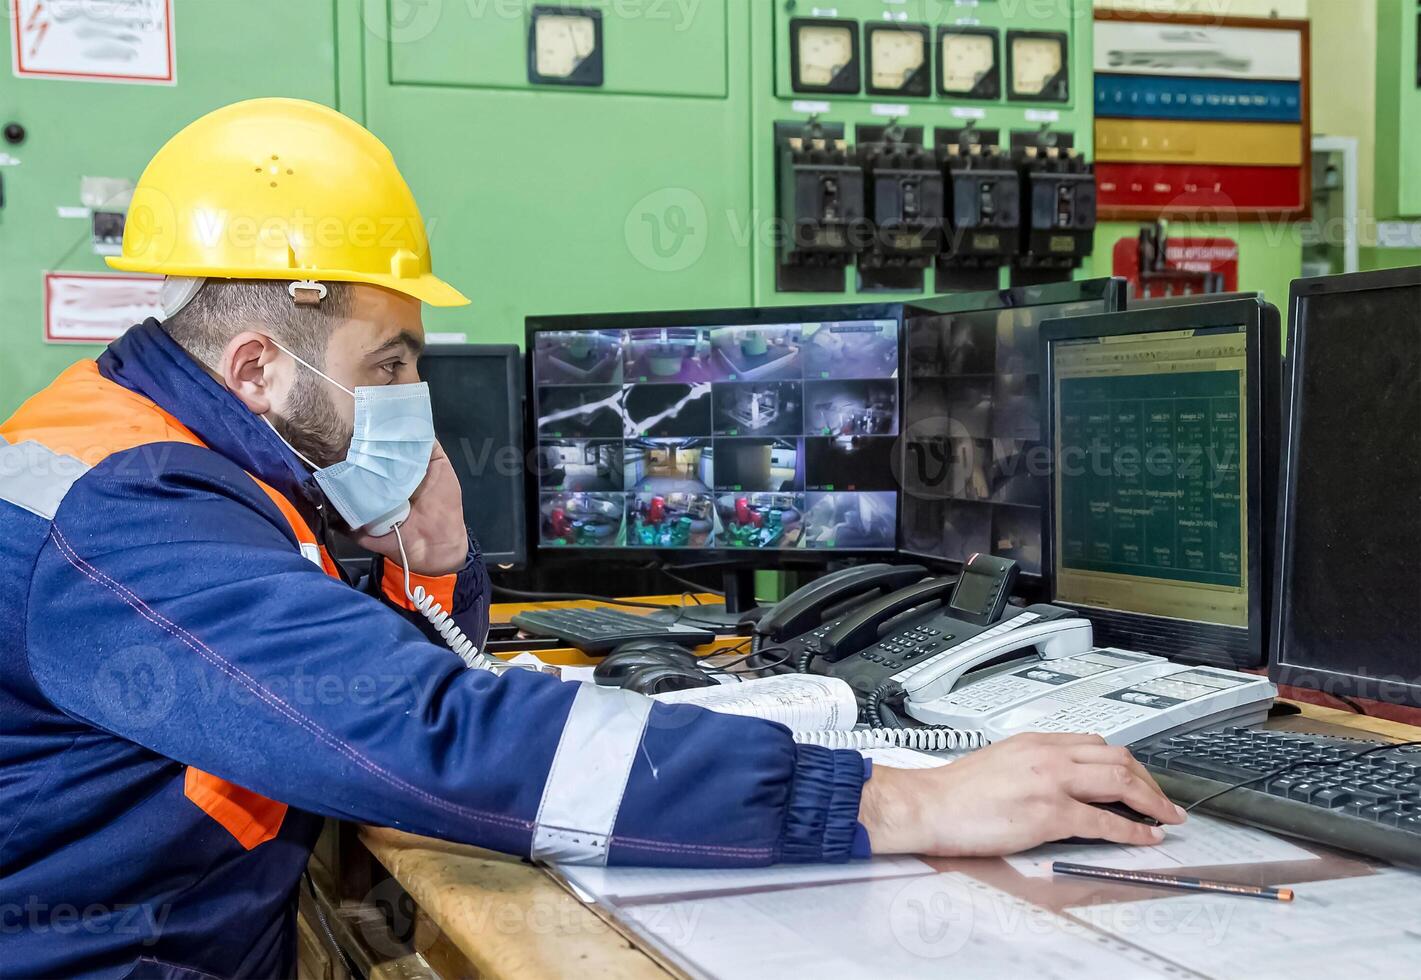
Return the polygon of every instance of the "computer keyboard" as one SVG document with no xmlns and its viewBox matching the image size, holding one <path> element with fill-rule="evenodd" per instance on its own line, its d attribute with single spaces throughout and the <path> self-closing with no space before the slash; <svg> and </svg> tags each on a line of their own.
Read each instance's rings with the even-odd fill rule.
<svg viewBox="0 0 1421 980">
<path fill-rule="evenodd" d="M 530 634 L 558 638 L 589 654 L 604 654 L 622 644 L 637 640 L 662 640 L 691 647 L 713 642 L 715 633 L 702 628 L 653 620 L 648 617 L 606 608 L 584 609 L 575 608 L 524 612 L 510 618 L 513 625 Z"/>
<path fill-rule="evenodd" d="M 1134 752 L 1172 798 L 1185 805 L 1248 779 L 1255 781 L 1202 804 L 1201 808 L 1248 824 L 1402 864 L 1421 867 L 1421 745 L 1381 748 L 1387 743 L 1291 732 L 1229 727 L 1161 738 L 1135 747 Z"/>
</svg>

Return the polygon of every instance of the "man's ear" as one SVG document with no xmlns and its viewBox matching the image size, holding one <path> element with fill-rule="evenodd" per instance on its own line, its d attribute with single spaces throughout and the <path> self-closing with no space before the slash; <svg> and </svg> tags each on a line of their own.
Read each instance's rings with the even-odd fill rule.
<svg viewBox="0 0 1421 980">
<path fill-rule="evenodd" d="M 225 387 L 255 414 L 264 415 L 271 411 L 274 395 L 272 388 L 273 377 L 271 367 L 280 356 L 281 352 L 268 337 L 253 331 L 244 331 L 232 337 L 224 348 L 217 366 L 217 372 Z"/>
</svg>

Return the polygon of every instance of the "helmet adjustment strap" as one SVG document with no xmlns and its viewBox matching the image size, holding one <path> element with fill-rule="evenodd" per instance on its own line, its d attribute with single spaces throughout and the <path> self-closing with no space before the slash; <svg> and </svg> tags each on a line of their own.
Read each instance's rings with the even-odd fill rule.
<svg viewBox="0 0 1421 980">
<path fill-rule="evenodd" d="M 328 294 L 328 287 L 323 283 L 311 280 L 299 280 L 288 283 L 288 292 L 297 306 L 318 307 Z"/>
</svg>

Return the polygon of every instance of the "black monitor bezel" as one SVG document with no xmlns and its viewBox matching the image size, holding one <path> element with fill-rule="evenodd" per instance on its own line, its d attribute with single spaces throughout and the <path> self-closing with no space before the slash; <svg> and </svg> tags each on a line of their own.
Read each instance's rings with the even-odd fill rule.
<svg viewBox="0 0 1421 980">
<path fill-rule="evenodd" d="M 515 344 L 430 343 L 421 352 L 420 360 L 433 357 L 439 359 L 481 358 L 485 359 L 500 358 L 504 360 L 507 389 L 514 400 L 513 409 L 509 414 L 508 445 L 517 447 L 522 455 L 518 479 L 526 481 L 524 474 L 528 470 L 524 429 L 526 418 L 523 360 L 522 350 Z M 527 501 L 526 493 L 514 494 L 521 511 L 508 516 L 515 523 L 514 550 L 502 552 L 483 551 L 483 555 L 486 565 L 517 569 L 528 567 Z M 472 527 L 473 533 L 478 536 L 479 528 Z"/>
<path fill-rule="evenodd" d="M 1240 326 L 1245 327 L 1247 406 L 1252 423 L 1247 426 L 1247 577 L 1248 595 L 1247 658 L 1243 661 L 1202 648 L 1210 635 L 1244 628 L 1202 623 L 1126 611 L 1110 611 L 1113 616 L 1163 640 L 1160 651 L 1179 661 L 1237 669 L 1261 668 L 1266 662 L 1268 541 L 1265 507 L 1268 480 L 1264 462 L 1265 429 L 1271 414 L 1267 401 L 1271 389 L 1263 370 L 1266 330 L 1278 331 L 1278 310 L 1259 298 L 1246 299 L 1047 320 L 1040 327 L 1040 346 L 1043 418 L 1043 438 L 1047 447 L 1055 447 L 1053 347 L 1060 342 L 1125 335 Z M 1055 516 L 1056 492 L 1054 475 L 1049 482 L 1042 564 L 1050 584 L 1048 601 L 1080 610 L 1088 616 L 1094 607 L 1077 606 L 1056 599 L 1054 570 L 1056 521 Z M 1178 646 L 1186 644 L 1192 653 L 1182 655 L 1175 652 Z"/>
<path fill-rule="evenodd" d="M 1287 533 L 1296 494 L 1294 462 L 1301 458 L 1298 427 L 1289 424 L 1281 452 L 1273 593 L 1275 597 L 1270 630 L 1270 679 L 1277 684 L 1317 690 L 1330 695 L 1366 699 L 1421 708 L 1421 684 L 1376 678 L 1288 663 L 1284 642 L 1292 571 L 1293 537 Z M 1290 288 L 1287 351 L 1285 366 L 1288 420 L 1297 419 L 1303 407 L 1303 388 L 1300 379 L 1304 365 L 1308 325 L 1305 306 L 1311 297 L 1388 289 L 1421 287 L 1421 265 L 1394 269 L 1294 280 Z"/>
<path fill-rule="evenodd" d="M 537 315 L 526 316 L 524 325 L 525 373 L 524 426 L 529 438 L 526 447 L 529 460 L 534 460 L 538 444 L 533 372 L 536 333 L 552 331 L 621 330 L 656 327 L 708 327 L 840 320 L 892 319 L 898 324 L 899 344 L 897 378 L 900 394 L 903 369 L 902 333 L 903 303 L 792 305 L 709 309 Z M 756 569 L 769 570 L 820 567 L 832 562 L 863 560 L 887 561 L 897 557 L 899 522 L 895 513 L 893 548 L 875 550 L 783 549 L 750 550 L 725 548 L 665 549 L 634 547 L 597 547 L 555 548 L 540 544 L 540 519 L 527 520 L 528 552 L 541 562 L 574 561 L 591 557 L 634 563 L 655 562 L 673 567 L 692 565 L 753 565 Z M 525 501 L 529 518 L 540 513 L 537 467 L 530 462 L 525 481 Z M 901 487 L 895 504 L 901 510 Z"/>
<path fill-rule="evenodd" d="M 908 380 L 904 350 L 910 319 L 921 316 L 936 316 L 1044 306 L 1055 306 L 1099 300 L 1105 304 L 1107 313 L 1126 309 L 1129 283 L 1122 277 L 1104 277 L 1095 279 L 1043 284 L 952 294 L 903 304 L 900 349 L 901 394 L 904 398 L 899 421 L 905 411 Z M 904 547 L 902 491 L 900 487 L 898 551 L 903 556 L 923 563 L 935 570 L 958 573 L 964 565 L 963 561 Z M 1019 585 L 1032 589 L 1049 589 L 1049 566 L 1044 563 L 1045 553 L 1043 544 L 1043 565 L 1040 574 L 1023 572 L 1018 577 Z M 900 439 L 898 462 L 900 473 L 907 473 L 907 442 Z"/>
</svg>

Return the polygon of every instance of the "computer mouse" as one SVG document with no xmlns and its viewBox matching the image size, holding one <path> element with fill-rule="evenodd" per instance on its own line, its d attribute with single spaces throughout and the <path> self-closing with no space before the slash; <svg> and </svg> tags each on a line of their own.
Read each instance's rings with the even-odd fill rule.
<svg viewBox="0 0 1421 980">
<path fill-rule="evenodd" d="M 622 686 L 629 675 L 635 671 L 652 666 L 674 666 L 694 669 L 696 661 L 694 656 L 683 649 L 662 642 L 629 644 L 612 651 L 594 670 L 594 682 L 604 686 Z"/>
<path fill-rule="evenodd" d="M 1160 821 L 1150 816 L 1140 813 L 1122 802 L 1116 801 L 1098 802 L 1089 804 L 1097 808 L 1140 824 L 1151 826 L 1160 826 Z M 1115 842 L 1099 838 L 1071 837 L 1054 842 L 1062 844 L 1079 844 L 1083 845 L 1098 844 L 1114 844 Z"/>
<path fill-rule="evenodd" d="M 660 664 L 640 668 L 628 675 L 621 685 L 625 690 L 648 695 L 712 686 L 719 683 L 706 673 L 693 666 Z"/>
</svg>

